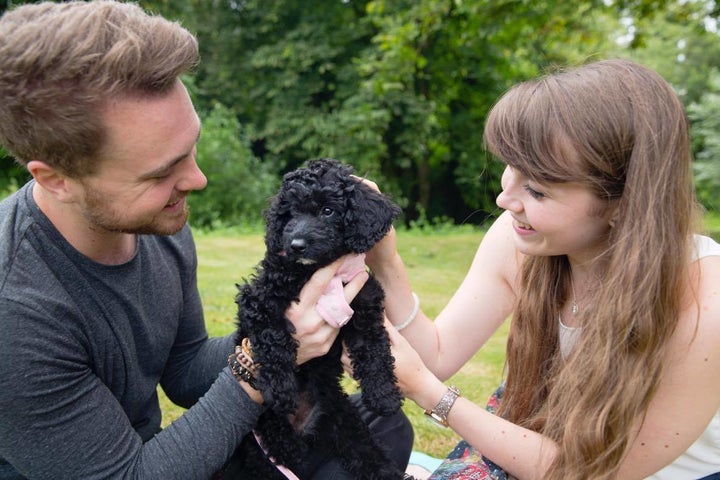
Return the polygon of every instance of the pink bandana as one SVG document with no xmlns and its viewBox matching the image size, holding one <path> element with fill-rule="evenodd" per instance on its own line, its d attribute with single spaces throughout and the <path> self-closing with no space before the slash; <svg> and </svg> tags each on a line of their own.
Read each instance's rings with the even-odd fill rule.
<svg viewBox="0 0 720 480">
<path fill-rule="evenodd" d="M 326 322 L 335 327 L 339 328 L 346 324 L 352 316 L 354 312 L 345 299 L 343 291 L 343 284 L 348 282 L 358 274 L 365 269 L 365 254 L 358 254 L 345 260 L 337 272 L 335 277 L 329 283 L 325 291 L 316 304 L 316 310 Z"/>
<path fill-rule="evenodd" d="M 300 480 L 291 470 L 284 466 L 276 463 L 273 457 L 267 457 L 271 462 L 287 479 L 292 480 Z M 267 452 L 262 445 L 262 441 L 257 432 L 253 431 L 256 440 L 262 449 L 267 456 Z"/>
</svg>

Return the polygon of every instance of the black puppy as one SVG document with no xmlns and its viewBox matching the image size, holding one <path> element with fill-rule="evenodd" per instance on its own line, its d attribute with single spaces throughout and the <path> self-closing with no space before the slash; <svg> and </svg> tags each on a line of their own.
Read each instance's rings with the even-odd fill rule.
<svg viewBox="0 0 720 480">
<path fill-rule="evenodd" d="M 388 336 L 383 326 L 383 291 L 378 282 L 371 277 L 350 305 L 347 318 L 326 318 L 340 327 L 339 334 L 328 354 L 296 366 L 297 343 L 292 336 L 294 328 L 284 315 L 290 304 L 298 299 L 301 288 L 316 270 L 347 254 L 366 252 L 388 232 L 401 209 L 386 197 L 351 177 L 352 168 L 332 159 L 320 159 L 286 175 L 266 214 L 266 254 L 253 277 L 239 288 L 237 343 L 249 337 L 254 361 L 260 365 L 256 381 L 268 408 L 259 419 L 255 432 L 266 452 L 262 453 L 253 435 L 246 437 L 236 453 L 244 457 L 245 478 L 261 479 L 284 478 L 267 460 L 267 456 L 297 473 L 300 462 L 307 449 L 339 459 L 356 479 L 402 479 L 403 475 L 372 440 L 368 429 L 349 401 L 340 383 L 343 371 L 340 359 L 344 342 L 352 362 L 354 375 L 361 388 L 363 404 L 380 415 L 391 415 L 401 407 L 402 397 L 397 387 Z M 324 307 L 328 316 L 333 317 L 333 304 Z"/>
</svg>

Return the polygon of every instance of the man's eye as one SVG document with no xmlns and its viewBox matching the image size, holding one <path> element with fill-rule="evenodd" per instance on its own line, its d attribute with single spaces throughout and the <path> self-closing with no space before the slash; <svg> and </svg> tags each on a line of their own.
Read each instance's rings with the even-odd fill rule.
<svg viewBox="0 0 720 480">
<path fill-rule="evenodd" d="M 322 207 L 321 212 L 320 210 L 321 215 L 326 216 L 330 216 L 334 214 L 334 210 L 332 208 L 325 206 L 327 207 Z"/>
<path fill-rule="evenodd" d="M 537 199 L 543 198 L 545 195 L 542 193 L 532 188 L 527 184 L 526 183 L 523 187 L 528 193 L 532 198 Z"/>
</svg>

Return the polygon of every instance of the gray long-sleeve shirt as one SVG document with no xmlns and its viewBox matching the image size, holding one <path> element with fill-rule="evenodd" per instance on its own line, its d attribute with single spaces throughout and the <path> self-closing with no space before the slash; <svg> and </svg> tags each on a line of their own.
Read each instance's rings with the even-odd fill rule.
<svg viewBox="0 0 720 480">
<path fill-rule="evenodd" d="M 196 282 L 196 253 L 189 227 L 172 236 L 139 236 L 135 258 L 119 266 L 102 265 L 87 259 L 66 242 L 32 200 L 32 181 L 0 204 L 0 479 L 36 478 L 73 479 L 141 478 L 205 479 L 220 468 L 259 416 L 262 408 L 250 400 L 228 370 L 225 359 L 232 350 L 231 337 L 208 339 Z M 190 409 L 161 432 L 157 387 L 159 383 L 172 401 Z"/>
</svg>

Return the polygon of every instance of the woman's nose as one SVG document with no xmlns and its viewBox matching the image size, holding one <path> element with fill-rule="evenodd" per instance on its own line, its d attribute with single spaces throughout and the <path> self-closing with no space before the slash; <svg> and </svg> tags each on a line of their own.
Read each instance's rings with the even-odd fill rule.
<svg viewBox="0 0 720 480">
<path fill-rule="evenodd" d="M 516 197 L 504 189 L 496 198 L 496 205 L 502 209 L 511 211 L 517 213 L 523 210 L 523 206 L 522 202 Z"/>
<path fill-rule="evenodd" d="M 515 193 L 517 186 L 514 176 L 509 167 L 506 167 L 501 179 L 501 184 L 502 190 L 496 198 L 496 203 L 501 209 L 508 210 L 515 212 L 522 210 L 522 202 L 517 197 Z"/>
</svg>

